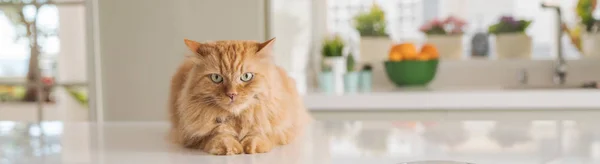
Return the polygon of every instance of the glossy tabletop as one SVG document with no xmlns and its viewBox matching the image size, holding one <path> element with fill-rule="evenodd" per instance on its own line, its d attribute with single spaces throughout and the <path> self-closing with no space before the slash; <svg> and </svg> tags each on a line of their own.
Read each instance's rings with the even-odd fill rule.
<svg viewBox="0 0 600 164">
<path fill-rule="evenodd" d="M 290 145 L 279 147 L 268 153 L 256 155 L 214 156 L 195 150 L 184 149 L 170 144 L 165 138 L 169 127 L 167 122 L 110 122 L 101 124 L 48 122 L 43 123 L 40 128 L 35 124 L 12 122 L 0 122 L 0 164 L 19 163 L 35 164 L 52 163 L 86 163 L 113 164 L 122 163 L 165 164 L 258 163 L 278 163 L 300 164 L 341 163 L 396 164 L 411 162 L 422 163 L 453 163 L 448 161 L 489 164 L 544 164 L 563 163 L 567 164 L 588 163 L 600 163 L 600 121 L 569 119 L 563 120 L 541 119 L 519 119 L 497 120 L 475 119 L 454 119 L 456 120 L 434 121 L 378 120 L 362 121 L 354 120 L 316 121 L 306 131 L 305 135 Z"/>
</svg>

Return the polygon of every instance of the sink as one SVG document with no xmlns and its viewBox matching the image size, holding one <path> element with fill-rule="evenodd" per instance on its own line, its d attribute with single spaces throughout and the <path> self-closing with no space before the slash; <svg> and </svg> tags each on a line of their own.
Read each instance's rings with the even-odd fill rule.
<svg viewBox="0 0 600 164">
<path fill-rule="evenodd" d="M 513 90 L 565 90 L 584 89 L 594 89 L 595 87 L 594 88 L 580 85 L 549 85 L 545 86 L 541 85 L 521 85 L 517 86 L 508 86 L 504 87 L 504 89 Z"/>
</svg>

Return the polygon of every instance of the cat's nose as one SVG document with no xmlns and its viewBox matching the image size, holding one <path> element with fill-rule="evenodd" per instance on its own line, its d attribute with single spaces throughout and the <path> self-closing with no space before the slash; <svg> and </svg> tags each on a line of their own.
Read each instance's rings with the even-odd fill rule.
<svg viewBox="0 0 600 164">
<path fill-rule="evenodd" d="M 233 92 L 229 92 L 228 94 L 227 92 L 227 96 L 232 100 L 234 100 L 235 96 L 237 96 L 237 93 Z"/>
</svg>

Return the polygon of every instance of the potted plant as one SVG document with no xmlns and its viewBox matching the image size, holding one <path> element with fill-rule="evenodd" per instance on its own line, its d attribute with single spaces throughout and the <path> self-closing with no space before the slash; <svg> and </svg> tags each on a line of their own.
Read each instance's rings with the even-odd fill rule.
<svg viewBox="0 0 600 164">
<path fill-rule="evenodd" d="M 600 20 L 597 20 L 593 15 L 596 9 L 597 4 L 597 0 L 579 0 L 576 9 L 577 14 L 580 19 L 580 24 L 579 29 L 581 37 L 580 46 L 582 47 L 579 47 L 584 55 L 589 56 L 600 56 L 600 46 L 596 46 L 600 44 Z"/>
<path fill-rule="evenodd" d="M 334 92 L 339 94 L 343 93 L 344 88 L 343 87 L 343 76 L 346 70 L 346 62 L 343 56 L 343 52 L 345 45 L 344 41 L 337 35 L 333 37 L 326 39 L 322 48 L 322 52 L 324 65 L 330 67 L 333 84 Z"/>
<path fill-rule="evenodd" d="M 360 44 L 360 57 L 361 61 L 374 62 L 380 62 L 385 60 L 388 52 L 387 51 L 392 44 L 393 44 L 391 40 L 385 30 L 387 25 L 385 18 L 385 14 L 378 5 L 373 5 L 369 12 L 362 13 L 358 15 L 354 18 L 355 28 L 359 33 L 361 37 Z"/>
<path fill-rule="evenodd" d="M 496 36 L 496 49 L 498 58 L 503 59 L 526 58 L 530 58 L 532 53 L 532 41 L 530 37 L 525 33 L 525 31 L 531 23 L 531 21 L 525 20 L 517 20 L 510 16 L 504 16 L 500 18 L 499 22 L 489 27 L 488 32 Z"/>
<path fill-rule="evenodd" d="M 321 72 L 320 72 L 318 80 L 319 80 L 319 87 L 321 92 L 328 93 L 333 93 L 335 92 L 334 83 L 334 78 L 332 70 L 330 65 L 325 64 L 325 62 L 322 62 L 321 65 Z"/>
<path fill-rule="evenodd" d="M 369 64 L 365 64 L 359 73 L 359 88 L 361 92 L 369 92 L 371 91 L 372 81 L 372 66 Z"/>
<path fill-rule="evenodd" d="M 349 93 L 353 93 L 357 92 L 359 83 L 359 73 L 355 71 L 355 64 L 356 62 L 353 55 L 351 54 L 349 54 L 346 59 L 346 72 L 344 75 L 344 86 L 345 92 Z"/>
<path fill-rule="evenodd" d="M 435 45 L 438 49 L 441 55 L 440 57 L 446 59 L 460 59 L 463 53 L 462 42 L 463 35 L 464 31 L 464 27 L 467 23 L 462 19 L 452 16 L 450 16 L 443 20 L 434 19 L 421 26 L 420 31 L 424 32 L 427 36 L 427 42 Z"/>
</svg>

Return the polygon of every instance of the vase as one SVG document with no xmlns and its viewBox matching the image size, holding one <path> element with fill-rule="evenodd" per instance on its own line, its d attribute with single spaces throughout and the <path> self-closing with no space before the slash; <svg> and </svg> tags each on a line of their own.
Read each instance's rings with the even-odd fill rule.
<svg viewBox="0 0 600 164">
<path fill-rule="evenodd" d="M 341 57 L 328 57 L 324 58 L 324 62 L 330 66 L 331 66 L 333 79 L 333 83 L 334 93 L 339 94 L 343 94 L 344 91 L 343 80 L 344 73 L 346 72 L 346 60 L 345 58 L 340 56 Z"/>
<path fill-rule="evenodd" d="M 367 92 L 371 92 L 372 84 L 372 72 L 370 71 L 362 71 L 360 72 L 359 73 L 359 88 L 360 92 L 364 92 L 363 93 Z"/>
<path fill-rule="evenodd" d="M 360 42 L 360 52 L 358 60 L 362 62 L 369 63 L 380 63 L 388 59 L 389 50 L 393 44 L 392 40 L 387 37 L 368 37 L 362 36 Z"/>
<path fill-rule="evenodd" d="M 457 60 L 462 58 L 463 54 L 463 36 L 461 35 L 428 35 L 427 38 L 427 42 L 436 46 L 437 48 L 439 53 L 440 59 L 444 59 Z"/>
<path fill-rule="evenodd" d="M 330 94 L 335 92 L 334 83 L 334 79 L 333 72 L 329 71 L 331 72 L 321 72 L 319 75 L 319 87 L 321 92 Z"/>
<path fill-rule="evenodd" d="M 346 93 L 355 93 L 358 91 L 359 83 L 359 73 L 355 72 L 349 72 L 345 74 L 344 75 L 344 88 Z"/>
<path fill-rule="evenodd" d="M 524 33 L 509 33 L 505 34 L 496 34 L 496 52 L 499 59 L 530 59 L 532 55 L 532 39 Z"/>
<path fill-rule="evenodd" d="M 583 51 L 583 55 L 586 57 L 600 57 L 600 32 L 596 33 L 594 33 L 582 32 L 581 37 L 582 47 Z"/>
</svg>

